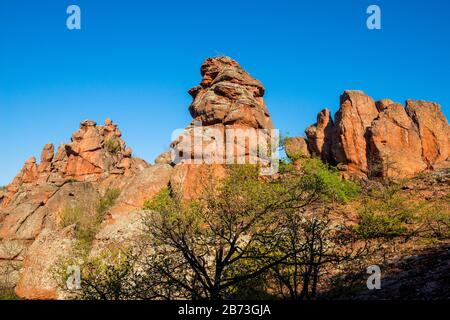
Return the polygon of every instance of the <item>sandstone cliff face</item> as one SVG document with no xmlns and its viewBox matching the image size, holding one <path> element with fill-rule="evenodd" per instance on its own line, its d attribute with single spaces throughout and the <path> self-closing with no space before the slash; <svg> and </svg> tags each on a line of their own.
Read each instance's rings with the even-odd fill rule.
<svg viewBox="0 0 450 320">
<path fill-rule="evenodd" d="M 417 129 L 411 118 L 409 118 L 403 106 L 392 102 L 391 102 L 381 110 L 379 115 L 373 122 L 368 131 L 369 141 L 369 149 L 370 159 L 368 164 L 371 169 L 371 173 L 381 175 L 385 177 L 394 177 L 413 176 L 427 168 L 425 163 L 422 158 L 422 143 Z"/>
<path fill-rule="evenodd" d="M 328 110 L 323 110 L 318 116 L 317 123 L 306 130 L 308 147 L 312 154 L 331 164 L 338 165 L 346 173 L 369 177 L 377 176 L 393 178 L 411 177 L 425 170 L 449 167 L 449 125 L 438 104 L 432 102 L 408 100 L 405 107 L 388 99 L 384 99 L 377 102 L 361 91 L 346 91 L 342 94 L 340 108 L 335 115 L 333 123 Z"/>
<path fill-rule="evenodd" d="M 406 103 L 406 111 L 417 127 L 422 144 L 422 155 L 423 159 L 429 168 L 432 168 L 436 165 L 446 160 L 449 156 L 450 147 L 449 140 L 449 128 L 447 120 L 440 110 L 440 106 L 436 103 L 421 101 L 408 100 Z"/>
</svg>

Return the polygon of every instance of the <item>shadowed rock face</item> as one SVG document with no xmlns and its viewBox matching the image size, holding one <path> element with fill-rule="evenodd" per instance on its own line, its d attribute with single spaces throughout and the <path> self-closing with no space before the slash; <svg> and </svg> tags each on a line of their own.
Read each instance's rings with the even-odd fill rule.
<svg viewBox="0 0 450 320">
<path fill-rule="evenodd" d="M 336 163 L 344 163 L 346 171 L 351 172 L 368 174 L 367 141 L 367 137 L 366 133 L 372 122 L 378 115 L 378 111 L 372 98 L 366 95 L 361 91 L 345 91 L 341 98 L 341 106 L 335 117 L 335 123 L 333 127 L 332 138 L 332 156 Z"/>
<path fill-rule="evenodd" d="M 345 91 L 341 98 L 341 106 L 335 115 L 333 123 L 327 109 L 319 113 L 317 123 L 306 130 L 309 148 L 313 154 L 332 164 L 340 164 L 340 168 L 349 173 L 361 176 L 378 176 L 396 178 L 411 177 L 425 170 L 449 167 L 450 131 L 446 118 L 442 113 L 439 105 L 431 102 L 408 100 L 405 107 L 388 99 L 384 99 L 375 103 L 371 98 L 361 91 Z"/>
<path fill-rule="evenodd" d="M 318 114 L 317 119 L 317 123 L 307 128 L 305 132 L 308 139 L 310 149 L 313 155 L 314 155 L 331 162 L 332 161 L 331 150 L 333 123 L 329 109 L 324 109 Z"/>
</svg>

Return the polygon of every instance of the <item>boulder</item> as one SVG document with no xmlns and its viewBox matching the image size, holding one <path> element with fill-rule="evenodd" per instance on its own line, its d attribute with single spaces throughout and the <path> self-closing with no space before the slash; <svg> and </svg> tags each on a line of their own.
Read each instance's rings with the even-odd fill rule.
<svg viewBox="0 0 450 320">
<path fill-rule="evenodd" d="M 162 153 L 155 159 L 155 164 L 167 164 L 172 165 L 172 153 L 171 151 L 167 151 Z"/>
<path fill-rule="evenodd" d="M 75 226 L 70 226 L 66 228 L 58 231 L 44 230 L 29 248 L 19 275 L 19 279 L 15 289 L 17 295 L 21 298 L 35 300 L 46 300 L 63 299 L 68 295 L 58 283 L 57 268 L 58 264 L 65 259 L 70 258 L 75 246 Z"/>
<path fill-rule="evenodd" d="M 286 139 L 285 144 L 285 150 L 286 154 L 290 159 L 294 160 L 298 159 L 302 157 L 309 157 L 310 153 L 308 149 L 308 144 L 305 138 L 303 137 L 294 137 Z"/>
</svg>

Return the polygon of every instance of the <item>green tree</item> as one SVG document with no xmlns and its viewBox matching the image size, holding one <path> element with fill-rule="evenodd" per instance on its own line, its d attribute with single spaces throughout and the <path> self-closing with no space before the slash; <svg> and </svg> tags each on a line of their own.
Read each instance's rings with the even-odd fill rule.
<svg viewBox="0 0 450 320">
<path fill-rule="evenodd" d="M 289 251 L 275 260 L 265 264 L 257 263 L 259 255 L 269 255 L 274 248 L 256 246 L 263 237 L 277 237 L 275 220 L 280 208 L 276 185 L 261 179 L 257 167 L 247 166 L 235 166 L 230 170 L 227 178 L 219 185 L 209 185 L 201 200 L 184 203 L 177 194 L 165 189 L 154 199 L 146 203 L 145 208 L 156 212 L 148 218 L 147 228 L 150 240 L 157 253 L 150 258 L 148 265 L 152 272 L 156 272 L 166 281 L 165 285 L 174 288 L 166 291 L 180 292 L 181 297 L 196 299 L 222 299 L 227 297 L 238 284 L 255 278 L 268 270 L 275 264 L 289 256 Z"/>
</svg>

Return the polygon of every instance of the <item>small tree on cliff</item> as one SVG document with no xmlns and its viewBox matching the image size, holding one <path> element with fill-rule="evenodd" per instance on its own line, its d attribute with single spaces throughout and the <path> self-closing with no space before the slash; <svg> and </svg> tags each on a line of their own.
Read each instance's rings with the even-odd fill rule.
<svg viewBox="0 0 450 320">
<path fill-rule="evenodd" d="M 183 203 L 177 194 L 171 194 L 167 188 L 154 199 L 146 204 L 146 208 L 158 212 L 149 217 L 147 225 L 151 247 L 155 248 L 155 254 L 148 257 L 146 265 L 149 272 L 157 273 L 165 282 L 162 286 L 172 287 L 171 292 L 179 292 L 180 297 L 196 299 L 222 299 L 227 297 L 239 283 L 253 279 L 266 272 L 276 264 L 288 257 L 292 253 L 288 252 L 266 263 L 261 263 L 260 256 L 270 255 L 275 249 L 279 235 L 276 229 L 276 218 L 280 208 L 276 185 L 264 181 L 260 178 L 256 167 L 246 166 L 236 166 L 230 172 L 228 177 L 218 186 L 210 185 L 201 200 Z M 264 247 L 258 245 L 266 236 L 272 239 L 271 244 Z"/>
<path fill-rule="evenodd" d="M 263 261 L 276 259 L 285 252 L 291 252 L 288 258 L 281 261 L 272 267 L 267 277 L 272 291 L 282 298 L 297 299 L 308 299 L 313 298 L 317 295 L 320 277 L 332 266 L 335 270 L 341 265 L 359 257 L 366 252 L 366 247 L 354 248 L 352 244 L 354 240 L 351 230 L 343 224 L 338 224 L 336 217 L 332 218 L 338 204 L 347 202 L 358 194 L 358 188 L 354 183 L 342 180 L 338 172 L 329 167 L 318 159 L 304 159 L 296 161 L 296 165 L 288 164 L 283 167 L 280 198 L 283 202 L 283 207 L 278 218 L 278 230 L 283 236 L 277 245 L 277 249 L 271 256 L 262 256 Z"/>
</svg>

